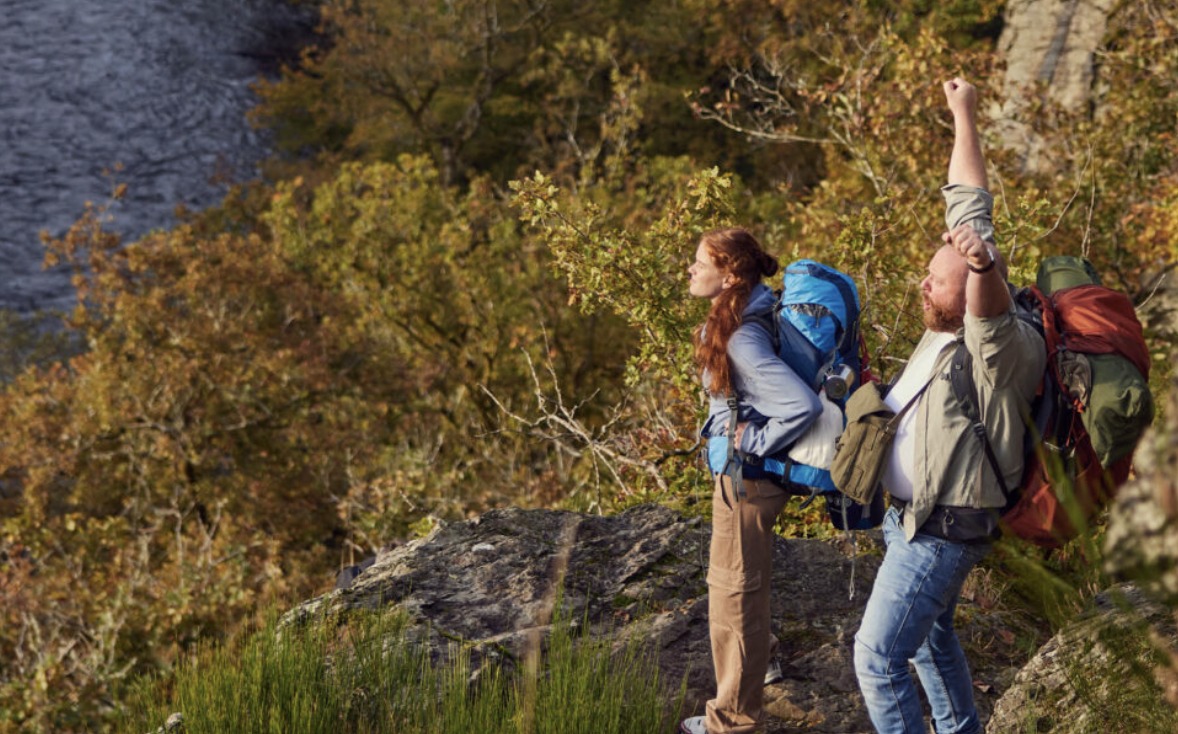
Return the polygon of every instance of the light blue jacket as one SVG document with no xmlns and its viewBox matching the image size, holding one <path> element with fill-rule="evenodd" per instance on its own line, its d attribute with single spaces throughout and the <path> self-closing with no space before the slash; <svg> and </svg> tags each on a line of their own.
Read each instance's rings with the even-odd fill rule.
<svg viewBox="0 0 1178 734">
<path fill-rule="evenodd" d="M 742 324 L 730 338 L 727 349 L 732 368 L 732 379 L 738 398 L 738 422 L 748 422 L 739 448 L 747 453 L 762 457 L 770 456 L 786 448 L 801 436 L 822 412 L 822 406 L 816 393 L 787 365 L 776 354 L 769 334 L 760 325 Z M 710 395 L 709 415 L 701 431 L 703 438 L 726 435 L 728 429 L 729 413 L 726 395 Z M 755 287 L 743 312 L 745 316 L 772 308 L 776 298 L 770 287 L 760 284 Z M 704 385 L 708 384 L 710 375 L 703 374 Z"/>
</svg>

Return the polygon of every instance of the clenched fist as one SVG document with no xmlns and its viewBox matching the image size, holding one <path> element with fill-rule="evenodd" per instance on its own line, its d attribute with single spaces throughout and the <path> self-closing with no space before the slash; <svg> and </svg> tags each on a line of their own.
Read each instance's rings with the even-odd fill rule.
<svg viewBox="0 0 1178 734">
<path fill-rule="evenodd" d="M 942 241 L 946 244 L 952 246 L 967 262 L 975 271 L 987 269 L 994 261 L 994 256 L 988 245 L 970 225 L 966 224 L 957 227 L 951 231 L 942 234 Z"/>
<path fill-rule="evenodd" d="M 972 119 L 976 113 L 977 99 L 977 91 L 975 87 L 960 77 L 957 77 L 944 83 L 943 87 L 949 108 L 955 117 L 964 115 Z"/>
</svg>

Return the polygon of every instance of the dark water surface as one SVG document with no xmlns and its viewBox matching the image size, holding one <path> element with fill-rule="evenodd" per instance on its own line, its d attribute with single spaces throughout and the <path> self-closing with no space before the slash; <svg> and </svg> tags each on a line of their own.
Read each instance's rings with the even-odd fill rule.
<svg viewBox="0 0 1178 734">
<path fill-rule="evenodd" d="M 43 249 L 37 235 L 43 228 L 58 236 L 79 216 L 86 201 L 105 202 L 113 186 L 102 170 L 123 163 L 116 180 L 129 186 L 128 197 L 112 209 L 116 219 L 112 227 L 130 240 L 151 230 L 171 226 L 177 203 L 196 208 L 218 203 L 227 189 L 226 178 L 240 182 L 255 177 L 255 164 L 268 154 L 268 136 L 251 128 L 244 115 L 255 101 L 249 85 L 261 75 L 274 73 L 280 56 L 289 55 L 306 36 L 311 19 L 278 0 L 0 0 L 0 269 L 0 307 L 23 311 L 72 307 L 73 295 L 65 270 L 42 272 Z"/>
</svg>

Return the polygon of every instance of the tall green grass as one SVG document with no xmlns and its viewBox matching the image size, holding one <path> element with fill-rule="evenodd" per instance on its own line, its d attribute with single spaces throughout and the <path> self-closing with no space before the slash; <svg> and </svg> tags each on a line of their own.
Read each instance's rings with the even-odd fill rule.
<svg viewBox="0 0 1178 734">
<path fill-rule="evenodd" d="M 573 632 L 568 620 L 557 615 L 543 651 L 539 647 L 511 673 L 497 665 L 484 668 L 473 681 L 470 652 L 455 646 L 445 663 L 432 662 L 425 646 L 410 635 L 404 615 L 395 612 L 351 617 L 343 627 L 327 622 L 277 631 L 276 618 L 234 646 L 203 646 L 168 675 L 139 680 L 126 697 L 119 730 L 138 734 L 155 731 L 173 711 L 184 714 L 184 734 L 294 734 L 323 732 L 477 734 L 599 734 L 603 732 L 651 732 L 668 729 L 679 714 L 685 691 L 685 680 L 675 701 L 668 700 L 655 658 L 644 645 L 633 642 L 615 646 L 609 638 L 596 639 Z"/>
</svg>

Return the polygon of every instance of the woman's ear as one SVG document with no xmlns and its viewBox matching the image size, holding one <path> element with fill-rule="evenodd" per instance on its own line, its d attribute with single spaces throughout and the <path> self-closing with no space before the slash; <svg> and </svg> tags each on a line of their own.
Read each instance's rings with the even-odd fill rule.
<svg viewBox="0 0 1178 734">
<path fill-rule="evenodd" d="M 735 282 L 733 277 L 730 273 L 725 275 L 722 284 L 722 288 L 728 288 L 732 286 Z"/>
</svg>

